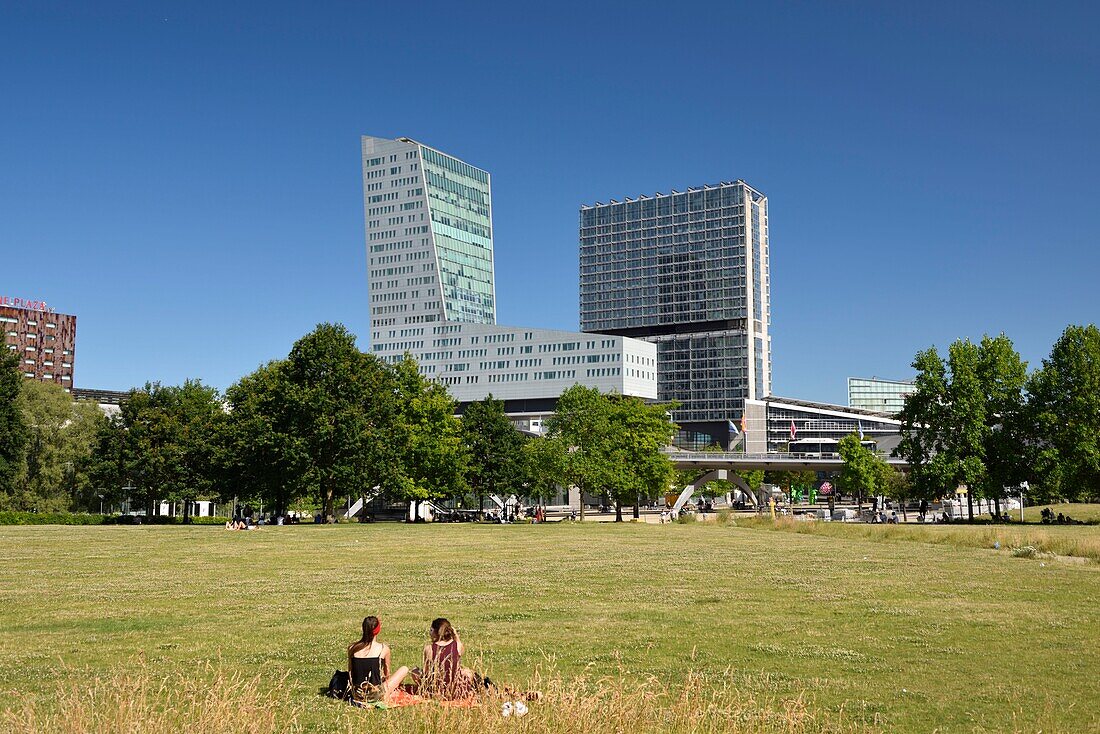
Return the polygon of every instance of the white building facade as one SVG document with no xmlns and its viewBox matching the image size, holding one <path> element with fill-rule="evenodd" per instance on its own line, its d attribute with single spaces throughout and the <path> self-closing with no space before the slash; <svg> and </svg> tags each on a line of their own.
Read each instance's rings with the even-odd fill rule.
<svg viewBox="0 0 1100 734">
<path fill-rule="evenodd" d="M 362 138 L 364 205 L 371 318 L 371 352 L 392 364 L 408 353 L 417 361 L 422 374 L 442 382 L 459 404 L 480 400 L 491 394 L 505 401 L 509 413 L 531 417 L 551 412 L 550 402 L 575 383 L 648 399 L 657 399 L 657 350 L 654 344 L 627 337 L 496 325 L 496 313 L 490 176 L 487 172 L 408 138 L 388 139 L 366 136 Z"/>
</svg>

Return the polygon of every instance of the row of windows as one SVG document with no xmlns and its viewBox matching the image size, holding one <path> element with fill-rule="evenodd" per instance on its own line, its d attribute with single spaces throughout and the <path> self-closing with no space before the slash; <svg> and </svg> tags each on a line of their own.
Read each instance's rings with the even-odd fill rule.
<svg viewBox="0 0 1100 734">
<path fill-rule="evenodd" d="M 617 353 L 611 353 L 609 354 L 599 354 L 555 357 L 551 360 L 553 365 L 559 365 L 590 363 L 611 362 L 619 362 L 622 355 Z"/>
<path fill-rule="evenodd" d="M 9 323 L 14 324 L 18 323 L 18 319 L 12 317 L 0 316 L 0 323 Z M 36 327 L 40 325 L 37 320 L 27 320 L 24 325 L 31 327 Z M 44 324 L 45 328 L 56 328 L 56 323 L 50 322 Z"/>
<path fill-rule="evenodd" d="M 746 186 L 734 183 L 668 194 L 657 194 L 655 198 L 646 197 L 626 202 L 597 203 L 594 207 L 583 207 L 580 212 L 581 221 L 588 226 L 635 218 L 642 218 L 722 207 L 732 207 L 744 203 Z"/>
<path fill-rule="evenodd" d="M 41 363 L 43 366 L 54 367 L 54 361 L 46 360 Z M 25 359 L 23 363 L 31 365 L 37 364 L 35 359 Z M 64 368 L 71 368 L 72 364 L 69 362 L 63 362 L 61 366 Z M 11 349 L 14 351 L 14 348 Z"/>
<path fill-rule="evenodd" d="M 456 159 L 429 148 L 420 146 L 421 154 L 424 162 L 437 166 L 447 171 L 461 175 L 487 185 L 489 181 L 488 173 Z"/>
</svg>

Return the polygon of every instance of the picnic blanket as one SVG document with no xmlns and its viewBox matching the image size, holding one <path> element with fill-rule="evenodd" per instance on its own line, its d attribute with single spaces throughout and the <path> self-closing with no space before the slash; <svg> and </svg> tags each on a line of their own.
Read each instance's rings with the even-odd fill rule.
<svg viewBox="0 0 1100 734">
<path fill-rule="evenodd" d="M 472 708 L 480 705 L 479 698 L 472 696 L 459 699 L 447 700 L 431 698 L 409 693 L 399 688 L 384 700 L 380 701 L 354 704 L 363 708 L 384 709 L 397 708 L 428 703 L 435 703 L 442 706 L 452 708 Z"/>
</svg>

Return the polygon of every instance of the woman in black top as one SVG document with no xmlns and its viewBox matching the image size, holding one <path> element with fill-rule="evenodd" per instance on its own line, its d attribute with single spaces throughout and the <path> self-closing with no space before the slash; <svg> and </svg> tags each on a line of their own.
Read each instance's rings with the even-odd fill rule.
<svg viewBox="0 0 1100 734">
<path fill-rule="evenodd" d="M 348 647 L 348 667 L 353 696 L 353 700 L 363 702 L 385 700 L 395 691 L 409 672 L 408 668 L 403 666 L 391 674 L 391 656 L 390 647 L 377 639 L 381 626 L 379 619 L 374 615 L 364 618 L 362 628 L 362 638 Z"/>
</svg>

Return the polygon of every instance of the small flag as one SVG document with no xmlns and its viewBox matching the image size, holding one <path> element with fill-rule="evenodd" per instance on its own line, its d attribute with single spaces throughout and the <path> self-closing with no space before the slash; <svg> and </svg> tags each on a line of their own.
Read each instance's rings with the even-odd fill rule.
<svg viewBox="0 0 1100 734">
<path fill-rule="evenodd" d="M 859 437 L 861 441 L 864 439 L 864 433 L 861 422 L 860 420 L 857 424 L 858 426 L 858 431 Z"/>
<path fill-rule="evenodd" d="M 746 417 L 744 413 L 743 413 L 740 420 L 741 431 L 744 432 L 747 430 L 746 427 Z"/>
<path fill-rule="evenodd" d="M 739 435 L 739 432 L 736 426 L 732 420 L 728 420 L 728 428 L 730 433 L 737 435 Z"/>
<path fill-rule="evenodd" d="M 790 438 L 792 441 L 795 440 L 797 429 L 794 421 L 792 418 L 790 426 Z"/>
</svg>

